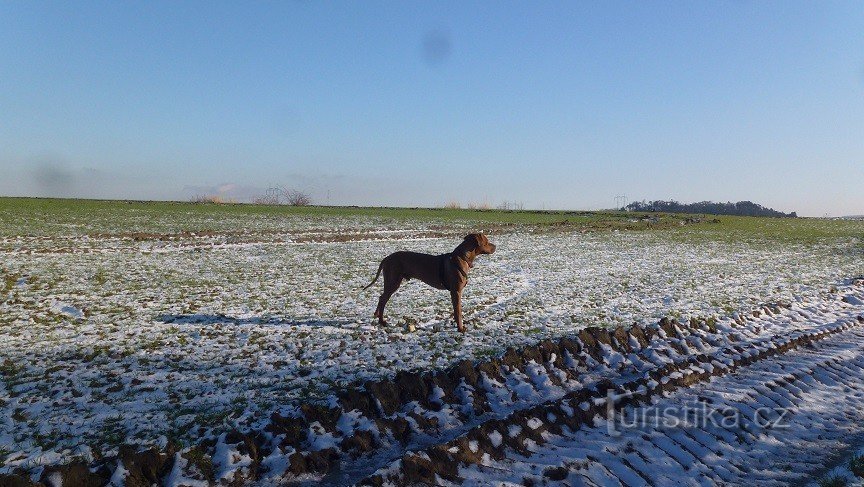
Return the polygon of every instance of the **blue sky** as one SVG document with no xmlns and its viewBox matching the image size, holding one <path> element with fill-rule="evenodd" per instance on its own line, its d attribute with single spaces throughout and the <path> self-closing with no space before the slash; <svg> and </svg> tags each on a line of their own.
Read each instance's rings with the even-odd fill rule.
<svg viewBox="0 0 864 487">
<path fill-rule="evenodd" d="M 813 216 L 864 214 L 864 4 L 858 2 L 337 2 L 0 2 L 0 195 L 181 199 L 205 193 L 245 200 L 274 185 L 306 189 L 319 204 L 420 205 L 519 202 L 530 208 L 596 209 L 613 206 L 615 195 L 626 194 L 630 199 L 751 200 L 779 209 Z"/>
</svg>

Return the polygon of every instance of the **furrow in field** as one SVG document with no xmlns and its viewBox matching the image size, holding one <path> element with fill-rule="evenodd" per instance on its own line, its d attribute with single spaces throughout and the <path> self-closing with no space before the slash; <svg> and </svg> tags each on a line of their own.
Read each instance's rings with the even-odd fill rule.
<svg viewBox="0 0 864 487">
<path fill-rule="evenodd" d="M 767 341 L 730 345 L 716 353 L 699 355 L 694 362 L 652 371 L 639 379 L 589 390 L 576 391 L 534 407 L 515 411 L 505 418 L 483 422 L 453 440 L 409 453 L 362 481 L 368 484 L 411 485 L 417 483 L 456 484 L 485 484 L 497 482 L 558 483 L 564 485 L 701 485 L 753 483 L 760 485 L 783 485 L 802 480 L 831 460 L 831 452 L 839 452 L 864 431 L 864 381 L 864 318 L 851 309 L 826 324 L 774 337 Z"/>
</svg>

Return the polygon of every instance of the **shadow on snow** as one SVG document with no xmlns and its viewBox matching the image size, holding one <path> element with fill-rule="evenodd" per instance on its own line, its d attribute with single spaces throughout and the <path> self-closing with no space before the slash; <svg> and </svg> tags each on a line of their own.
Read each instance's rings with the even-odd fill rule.
<svg viewBox="0 0 864 487">
<path fill-rule="evenodd" d="M 207 325 L 222 324 L 241 325 L 286 326 L 329 327 L 341 327 L 357 323 L 355 321 L 349 320 L 296 319 L 272 316 L 235 317 L 222 314 L 164 314 L 156 316 L 156 320 L 164 323 L 189 325 L 188 324 Z"/>
</svg>

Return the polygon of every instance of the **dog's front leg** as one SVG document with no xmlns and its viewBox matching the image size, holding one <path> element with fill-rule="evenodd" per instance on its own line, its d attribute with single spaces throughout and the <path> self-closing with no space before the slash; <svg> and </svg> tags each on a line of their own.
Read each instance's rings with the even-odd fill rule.
<svg viewBox="0 0 864 487">
<path fill-rule="evenodd" d="M 463 324 L 463 319 L 461 305 L 461 291 L 451 291 L 451 298 L 453 306 L 453 315 L 456 321 L 458 331 L 463 333 L 467 330 Z"/>
</svg>

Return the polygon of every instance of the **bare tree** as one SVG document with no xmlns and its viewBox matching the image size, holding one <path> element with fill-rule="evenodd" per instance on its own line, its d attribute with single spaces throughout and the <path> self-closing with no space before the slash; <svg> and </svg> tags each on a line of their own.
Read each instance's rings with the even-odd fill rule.
<svg viewBox="0 0 864 487">
<path fill-rule="evenodd" d="M 269 188 L 265 194 L 257 197 L 252 201 L 256 204 L 265 205 L 277 205 L 281 204 L 281 200 L 282 188 Z"/>
<path fill-rule="evenodd" d="M 253 198 L 253 204 L 258 205 L 278 205 L 280 204 L 279 200 L 266 196 L 260 196 Z"/>
<path fill-rule="evenodd" d="M 312 204 L 311 196 L 307 193 L 297 190 L 288 190 L 284 192 L 286 204 L 293 206 L 308 206 Z"/>
<path fill-rule="evenodd" d="M 309 193 L 303 191 L 285 188 L 286 187 L 270 187 L 265 194 L 254 199 L 254 204 L 275 205 L 304 206 L 308 206 L 312 204 L 312 199 Z"/>
</svg>

